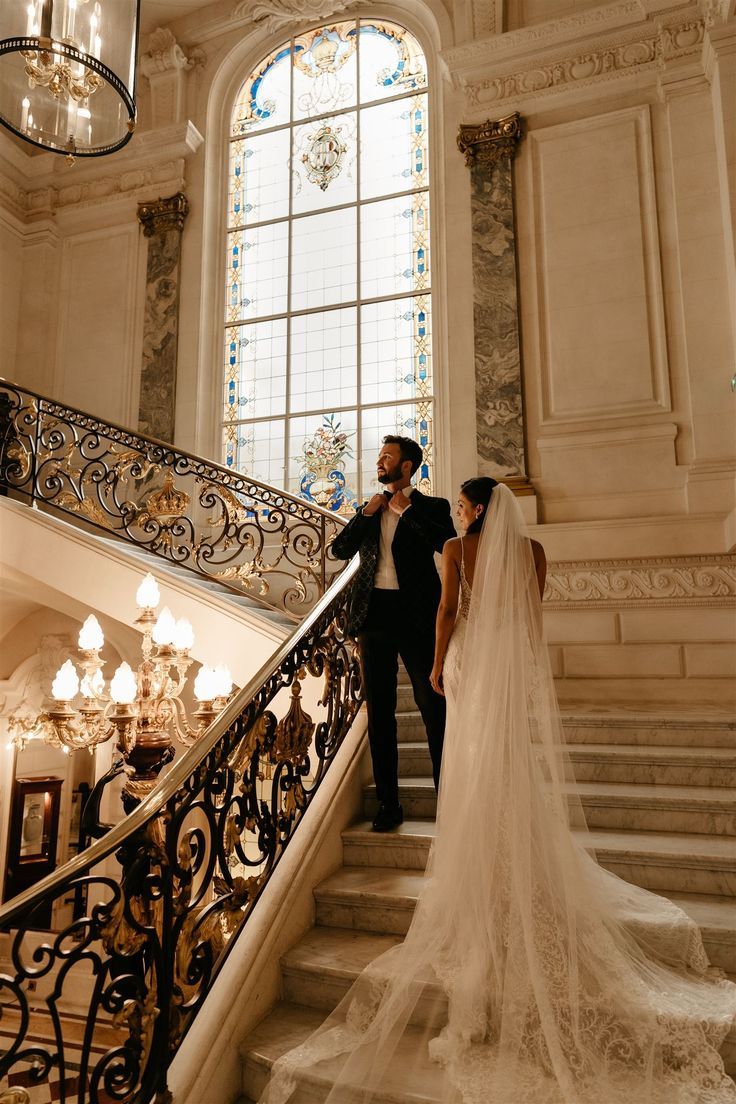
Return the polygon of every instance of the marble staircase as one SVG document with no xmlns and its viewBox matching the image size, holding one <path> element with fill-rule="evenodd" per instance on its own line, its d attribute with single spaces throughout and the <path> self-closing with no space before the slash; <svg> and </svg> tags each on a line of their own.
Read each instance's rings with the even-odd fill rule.
<svg viewBox="0 0 736 1104">
<path fill-rule="evenodd" d="M 699 924 L 711 962 L 733 976 L 736 970 L 736 722 L 716 713 L 664 715 L 633 712 L 565 714 L 564 724 L 592 842 L 600 864 L 632 882 L 670 896 Z M 382 835 L 371 832 L 370 819 L 376 804 L 372 785 L 365 790 L 365 819 L 343 833 L 343 865 L 315 890 L 315 926 L 282 958 L 282 999 L 241 1045 L 244 1104 L 258 1100 L 273 1061 L 313 1030 L 344 995 L 365 964 L 399 941 L 407 931 L 422 883 L 423 872 L 435 828 L 436 802 L 423 730 L 408 686 L 399 687 L 400 786 L 406 821 L 396 831 Z M 431 1104 L 435 1099 L 436 1068 L 411 1063 L 415 1076 L 407 1084 L 397 1055 L 394 1081 L 386 1087 L 385 1104 Z M 300 1078 L 293 1104 L 315 1104 L 324 1100 L 330 1079 L 330 1064 Z M 736 1034 L 730 1034 L 723 1051 L 730 1073 L 736 1072 Z"/>
</svg>

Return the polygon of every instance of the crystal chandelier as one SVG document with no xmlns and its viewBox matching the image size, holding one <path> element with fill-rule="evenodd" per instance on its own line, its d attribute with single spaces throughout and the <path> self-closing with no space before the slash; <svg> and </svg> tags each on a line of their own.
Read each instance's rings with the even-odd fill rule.
<svg viewBox="0 0 736 1104">
<path fill-rule="evenodd" d="M 135 76 L 140 0 L 2 0 L 0 7 L 0 123 L 34 145 L 71 157 L 100 155 L 117 151 L 129 140 L 135 127 Z"/>
<path fill-rule="evenodd" d="M 41 738 L 52 746 L 66 750 L 91 749 L 114 736 L 126 762 L 148 758 L 146 751 L 164 755 L 162 766 L 173 755 L 172 734 L 187 747 L 195 742 L 225 705 L 232 691 L 232 679 L 226 666 L 201 667 L 194 682 L 194 696 L 199 704 L 192 714 L 193 726 L 189 721 L 181 697 L 192 660 L 189 653 L 195 641 L 192 626 L 186 619 L 175 620 L 167 606 L 156 616 L 155 611 L 160 601 L 159 589 L 151 573 L 146 575 L 136 593 L 138 615 L 134 623 L 142 630 L 142 659 L 136 672 L 125 661 L 116 669 L 106 692 L 102 669 L 105 661 L 99 657 L 105 639 L 95 615 L 87 616 L 78 637 L 80 675 L 74 662 L 67 660 L 57 673 L 51 688 L 52 705 L 37 717 L 22 718 L 19 713 L 9 718 L 9 733 L 13 742 L 21 749 L 29 739 Z"/>
</svg>

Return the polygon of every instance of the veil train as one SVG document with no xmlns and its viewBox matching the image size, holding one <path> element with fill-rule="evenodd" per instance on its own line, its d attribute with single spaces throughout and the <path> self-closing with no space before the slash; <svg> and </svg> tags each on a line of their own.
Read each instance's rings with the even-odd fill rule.
<svg viewBox="0 0 736 1104">
<path fill-rule="evenodd" d="M 495 488 L 478 547 L 470 611 L 464 634 L 452 639 L 444 667 L 448 712 L 436 831 L 426 879 L 406 940 L 369 965 L 325 1023 L 306 1041 L 279 1059 L 260 1104 L 286 1104 L 304 1072 L 323 1083 L 325 1104 L 383 1104 L 416 1090 L 418 1069 L 432 1063 L 431 1085 L 417 1100 L 459 1104 L 736 1104 L 736 1086 L 725 1074 L 718 1050 L 736 1017 L 736 986 L 709 968 L 697 926 L 675 904 L 606 873 L 567 825 L 584 826 L 582 808 L 569 787 L 572 779 L 546 646 L 529 540 L 514 495 L 503 484 Z"/>
</svg>

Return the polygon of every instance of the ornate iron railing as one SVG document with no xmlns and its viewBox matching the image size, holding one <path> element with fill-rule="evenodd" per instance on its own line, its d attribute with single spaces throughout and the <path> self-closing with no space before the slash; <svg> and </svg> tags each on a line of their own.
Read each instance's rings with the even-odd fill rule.
<svg viewBox="0 0 736 1104">
<path fill-rule="evenodd" d="M 11 383 L 0 381 L 0 484 L 12 492 L 122 538 L 173 563 L 184 566 L 245 594 L 260 605 L 278 608 L 296 622 L 308 611 L 343 566 L 329 555 L 330 542 L 343 523 L 334 513 L 216 464 L 49 399 Z"/>
<path fill-rule="evenodd" d="M 12 964 L 0 978 L 0 1087 L 49 1085 L 49 1098 L 68 1104 L 147 1104 L 166 1100 L 167 1069 L 236 938 L 313 797 L 360 706 L 361 688 L 355 649 L 345 631 L 350 585 L 356 565 L 351 564 L 277 653 L 131 815 L 81 855 L 0 909 L 0 956 Z M 64 916 L 70 897 L 87 899 L 83 914 L 39 931 L 35 920 L 51 907 L 52 916 Z M 320 689 L 309 702 L 302 695 L 311 688 Z"/>
</svg>

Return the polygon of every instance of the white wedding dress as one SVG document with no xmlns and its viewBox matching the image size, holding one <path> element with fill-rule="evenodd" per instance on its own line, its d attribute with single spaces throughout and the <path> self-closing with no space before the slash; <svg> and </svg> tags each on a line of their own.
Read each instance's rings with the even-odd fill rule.
<svg viewBox="0 0 736 1104">
<path fill-rule="evenodd" d="M 604 872 L 568 828 L 568 816 L 578 828 L 584 824 L 580 805 L 571 798 L 569 768 L 541 620 L 531 549 L 514 495 L 500 484 L 494 491 L 477 554 L 472 595 L 462 572 L 460 610 L 443 669 L 448 712 L 435 837 L 424 886 L 406 940 L 370 964 L 319 1031 L 278 1060 L 261 1104 L 286 1104 L 302 1075 L 312 1086 L 309 1099 L 338 1104 L 392 1104 L 398 1098 L 454 1104 L 736 1104 L 736 1086 L 725 1074 L 718 1050 L 736 1017 L 736 986 L 709 970 L 698 927 L 673 903 Z"/>
</svg>

